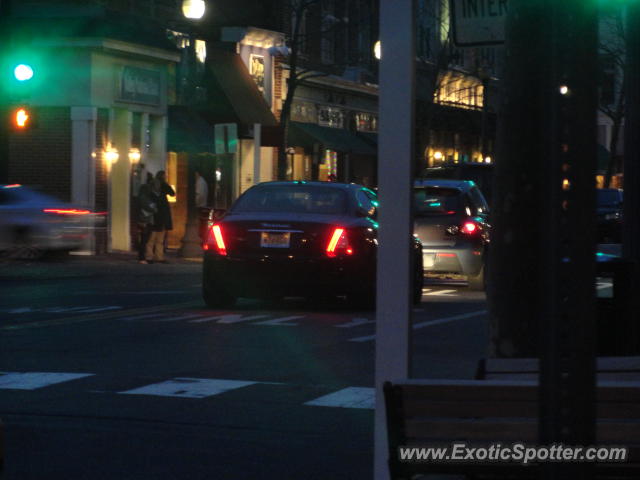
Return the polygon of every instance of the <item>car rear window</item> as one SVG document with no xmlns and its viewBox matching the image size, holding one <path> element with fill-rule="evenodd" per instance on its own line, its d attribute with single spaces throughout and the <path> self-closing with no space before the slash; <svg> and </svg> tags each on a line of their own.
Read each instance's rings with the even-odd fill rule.
<svg viewBox="0 0 640 480">
<path fill-rule="evenodd" d="M 231 211 L 235 213 L 252 212 L 280 212 L 326 214 L 344 214 L 347 210 L 347 198 L 345 192 L 337 188 L 319 187 L 302 185 L 298 186 L 262 186 L 251 188 L 241 196 L 233 207 Z"/>
<path fill-rule="evenodd" d="M 462 208 L 461 196 L 461 192 L 457 189 L 437 187 L 416 187 L 413 192 L 414 206 L 414 212 L 416 216 L 445 215 L 451 215 L 456 213 Z"/>
</svg>

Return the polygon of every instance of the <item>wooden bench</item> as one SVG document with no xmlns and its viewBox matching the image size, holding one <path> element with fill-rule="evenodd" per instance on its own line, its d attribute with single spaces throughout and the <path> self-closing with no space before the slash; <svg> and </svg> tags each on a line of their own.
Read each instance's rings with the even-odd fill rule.
<svg viewBox="0 0 640 480">
<path fill-rule="evenodd" d="M 539 374 L 539 360 L 535 358 L 490 358 L 480 360 L 476 374 L 476 379 L 491 380 L 528 380 L 537 381 Z M 596 362 L 597 377 L 599 381 L 640 381 L 640 357 L 597 357 Z"/>
<path fill-rule="evenodd" d="M 501 476 L 514 475 L 518 478 L 535 477 L 538 473 L 538 466 L 512 463 L 488 463 L 407 462 L 399 459 L 398 448 L 406 446 L 448 446 L 455 442 L 465 443 L 469 446 L 498 443 L 504 446 L 520 442 L 530 445 L 538 445 L 538 384 L 533 381 L 473 380 L 404 380 L 397 383 L 386 382 L 384 388 L 389 446 L 389 465 L 392 479 L 409 479 L 418 474 L 449 473 Z M 640 382 L 599 382 L 597 392 L 597 445 L 629 446 L 629 461 L 625 463 L 596 464 L 599 478 L 640 478 Z"/>
</svg>

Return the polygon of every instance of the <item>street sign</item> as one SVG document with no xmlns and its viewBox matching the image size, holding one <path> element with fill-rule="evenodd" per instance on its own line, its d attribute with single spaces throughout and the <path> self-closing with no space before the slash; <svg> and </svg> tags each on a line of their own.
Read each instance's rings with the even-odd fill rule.
<svg viewBox="0 0 640 480">
<path fill-rule="evenodd" d="M 469 46 L 498 45 L 504 43 L 505 35 L 505 22 L 508 9 L 509 0 L 451 0 L 451 14 L 453 30 L 453 39 L 456 46 L 462 47 Z"/>
<path fill-rule="evenodd" d="M 236 153 L 238 141 L 237 124 L 233 123 L 226 124 L 217 124 L 214 126 L 215 130 L 215 153 L 217 154 Z"/>
</svg>

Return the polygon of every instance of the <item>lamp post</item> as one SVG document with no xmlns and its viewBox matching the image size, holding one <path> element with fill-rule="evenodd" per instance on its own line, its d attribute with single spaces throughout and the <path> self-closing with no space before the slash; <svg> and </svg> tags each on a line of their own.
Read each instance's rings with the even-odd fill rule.
<svg viewBox="0 0 640 480">
<path fill-rule="evenodd" d="M 478 71 L 478 77 L 482 83 L 483 89 L 482 97 L 483 101 L 481 115 L 481 139 L 480 143 L 481 157 L 481 161 L 484 163 L 487 156 L 487 125 L 488 103 L 489 94 L 488 90 L 490 78 L 490 73 L 486 67 L 480 67 Z"/>
<path fill-rule="evenodd" d="M 196 190 L 195 173 L 195 166 L 190 154 L 187 160 L 187 219 L 185 227 L 185 233 L 182 239 L 179 255 L 188 258 L 200 256 L 202 252 L 201 245 L 201 239 L 199 235 L 199 220 L 198 211 L 195 199 Z M 183 0 L 182 7 L 182 11 L 185 18 L 192 20 L 199 20 L 204 15 L 206 8 L 204 0 Z M 189 44 L 187 48 L 191 49 L 195 49 L 193 35 L 189 34 Z"/>
</svg>

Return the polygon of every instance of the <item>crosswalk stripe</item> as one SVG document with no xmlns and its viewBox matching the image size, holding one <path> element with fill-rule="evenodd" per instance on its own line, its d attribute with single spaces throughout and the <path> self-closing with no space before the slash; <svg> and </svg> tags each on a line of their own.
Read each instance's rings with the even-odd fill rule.
<svg viewBox="0 0 640 480">
<path fill-rule="evenodd" d="M 352 408 L 371 409 L 375 408 L 375 392 L 374 388 L 366 387 L 348 387 L 305 403 L 305 405 L 312 406 L 336 407 L 343 408 Z"/>
<path fill-rule="evenodd" d="M 90 373 L 90 374 L 49 372 L 3 372 L 0 375 L 0 389 L 34 390 L 40 388 L 81 378 L 95 375 Z"/>
<path fill-rule="evenodd" d="M 130 390 L 119 392 L 120 394 L 145 395 L 175 397 L 192 398 L 203 398 L 213 396 L 228 391 L 259 383 L 254 381 L 247 381 L 216 379 L 190 378 L 174 378 L 174 379 L 163 382 L 148 385 Z"/>
<path fill-rule="evenodd" d="M 454 316 L 421 322 L 414 324 L 412 328 L 415 330 L 460 320 L 462 320 L 479 316 L 486 314 L 488 312 L 485 310 L 480 310 Z M 357 337 L 349 339 L 350 342 L 366 342 L 370 341 L 375 340 L 376 336 L 374 335 L 368 335 L 366 336 Z"/>
<path fill-rule="evenodd" d="M 286 316 L 288 317 L 283 317 L 261 322 L 256 322 L 256 325 L 269 325 L 290 326 L 296 326 L 299 324 L 290 322 L 289 321 L 294 319 L 303 318 L 303 316 Z"/>
</svg>

